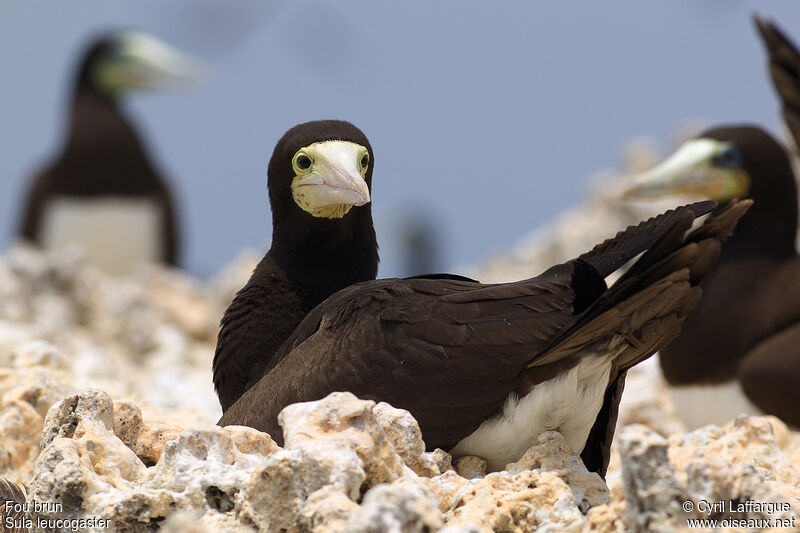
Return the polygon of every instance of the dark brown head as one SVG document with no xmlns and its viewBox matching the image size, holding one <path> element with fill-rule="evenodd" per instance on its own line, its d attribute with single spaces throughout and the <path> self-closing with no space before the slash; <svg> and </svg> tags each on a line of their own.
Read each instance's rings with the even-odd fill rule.
<svg viewBox="0 0 800 533">
<path fill-rule="evenodd" d="M 273 249 L 293 250 L 302 249 L 306 255 L 331 250 L 339 250 L 347 241 L 362 238 L 361 232 L 370 233 L 374 241 L 371 213 L 371 186 L 374 158 L 371 146 L 362 131 L 346 121 L 325 120 L 301 124 L 289 130 L 277 143 L 268 167 L 268 186 L 273 218 Z"/>
</svg>

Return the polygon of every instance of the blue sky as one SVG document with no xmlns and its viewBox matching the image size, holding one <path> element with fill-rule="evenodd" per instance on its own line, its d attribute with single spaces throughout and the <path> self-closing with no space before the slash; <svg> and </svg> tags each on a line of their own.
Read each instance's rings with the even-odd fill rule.
<svg viewBox="0 0 800 533">
<path fill-rule="evenodd" d="M 588 176 L 614 164 L 621 144 L 635 136 L 650 135 L 666 145 L 677 127 L 696 117 L 715 122 L 755 122 L 775 131 L 781 127 L 777 102 L 766 77 L 764 54 L 749 17 L 755 11 L 773 18 L 800 42 L 800 3 L 795 1 L 687 0 L 654 2 L 432 1 L 378 2 L 372 1 L 214 2 L 207 0 L 104 2 L 77 0 L 60 3 L 29 0 L 0 3 L 0 241 L 6 246 L 12 238 L 26 179 L 60 147 L 75 58 L 91 35 L 112 28 L 142 28 L 205 60 L 211 71 L 205 86 L 179 93 L 143 94 L 132 97 L 124 106 L 144 136 L 157 163 L 176 188 L 185 235 L 184 265 L 199 276 L 213 273 L 244 247 L 267 250 L 272 230 L 266 190 L 266 164 L 276 141 L 291 125 L 323 117 L 350 120 L 366 132 L 375 150 L 373 208 L 383 260 L 381 276 L 404 274 L 399 228 L 425 217 L 441 240 L 440 269 L 453 270 L 502 250 L 579 199 Z"/>
</svg>

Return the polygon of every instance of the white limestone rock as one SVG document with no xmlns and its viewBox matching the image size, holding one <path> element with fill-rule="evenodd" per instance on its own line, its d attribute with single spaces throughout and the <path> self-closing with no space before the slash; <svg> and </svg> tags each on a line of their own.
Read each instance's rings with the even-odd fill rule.
<svg viewBox="0 0 800 533">
<path fill-rule="evenodd" d="M 666 439 L 643 425 L 632 425 L 626 427 L 620 436 L 623 461 L 623 479 L 626 502 L 625 519 L 626 527 L 632 531 L 668 531 L 689 516 L 683 511 L 682 503 L 688 499 L 688 490 L 677 478 L 675 470 L 668 460 Z"/>
<path fill-rule="evenodd" d="M 115 427 L 126 440 L 141 444 L 141 432 L 136 433 L 137 411 L 130 406 L 118 406 L 117 413 L 127 415 L 115 425 L 113 404 L 109 396 L 100 391 L 88 390 L 78 395 L 69 397 L 50 409 L 42 436 L 42 452 L 37 461 L 29 488 L 29 501 L 61 505 L 57 512 L 43 513 L 46 518 L 82 518 L 95 517 L 109 520 L 115 531 L 136 531 L 163 520 L 178 511 L 201 512 L 203 523 L 241 526 L 236 516 L 242 505 L 240 492 L 246 488 L 254 470 L 279 449 L 268 436 L 248 428 L 198 425 L 182 431 L 175 439 L 164 443 L 157 463 L 149 469 L 114 432 Z"/>
<path fill-rule="evenodd" d="M 389 485 L 382 484 L 374 487 L 367 492 L 359 509 L 352 514 L 346 525 L 346 531 L 353 533 L 423 533 L 436 531 L 443 526 L 443 519 L 438 507 L 438 503 L 433 494 L 421 480 L 402 480 Z"/>
<path fill-rule="evenodd" d="M 425 452 L 425 444 L 418 423 L 407 410 L 397 409 L 384 402 L 380 402 L 374 406 L 372 410 L 378 422 L 397 453 L 406 465 L 414 471 L 418 476 L 431 477 L 441 474 L 438 461 L 442 459 L 445 452 L 438 450 L 437 454 Z M 449 464 L 449 454 L 445 460 L 445 464 Z"/>
<path fill-rule="evenodd" d="M 467 479 L 476 479 L 484 477 L 486 475 L 487 465 L 487 461 L 477 456 L 462 456 L 452 461 L 453 468 L 459 475 Z"/>
<path fill-rule="evenodd" d="M 687 519 L 709 518 L 722 519 L 757 519 L 780 520 L 787 524 L 800 524 L 800 473 L 775 437 L 786 429 L 782 423 L 771 417 L 753 417 L 741 416 L 723 427 L 709 426 L 684 434 L 674 435 L 667 440 L 645 426 L 637 425 L 627 426 L 620 437 L 623 466 L 624 492 L 627 507 L 623 518 L 628 529 L 637 531 L 670 530 L 687 525 Z M 737 502 L 750 502 L 754 504 L 739 509 Z"/>
<path fill-rule="evenodd" d="M 375 402 L 357 399 L 352 393 L 339 393 L 335 392 L 318 401 L 289 405 L 280 412 L 278 419 L 284 431 L 284 445 L 287 450 L 301 450 L 312 456 L 325 457 L 335 453 L 338 460 L 348 454 L 353 454 L 353 458 L 347 459 L 347 463 L 353 464 L 361 461 L 366 488 L 382 483 L 389 483 L 403 476 L 413 474 L 403 462 L 381 426 L 373 410 Z"/>
<path fill-rule="evenodd" d="M 588 471 L 581 460 L 570 447 L 560 433 L 553 431 L 548 431 L 538 436 L 538 443 L 527 450 L 520 460 L 507 466 L 506 471 L 512 474 L 518 474 L 526 470 L 550 471 L 555 473 L 567 484 L 580 508 L 585 513 L 592 507 L 609 502 L 609 491 L 602 479 L 598 474 Z"/>
</svg>

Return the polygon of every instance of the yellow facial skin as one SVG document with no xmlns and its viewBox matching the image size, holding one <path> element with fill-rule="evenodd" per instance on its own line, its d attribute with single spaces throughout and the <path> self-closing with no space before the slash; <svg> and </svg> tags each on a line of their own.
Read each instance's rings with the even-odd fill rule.
<svg viewBox="0 0 800 533">
<path fill-rule="evenodd" d="M 348 141 L 325 141 L 311 144 L 298 150 L 292 158 L 292 165 L 295 175 L 291 184 L 292 195 L 296 204 L 314 217 L 341 218 L 354 206 L 360 206 L 370 202 L 370 193 L 364 177 L 371 163 L 368 150 L 364 146 Z"/>
<path fill-rule="evenodd" d="M 734 198 L 740 198 L 745 197 L 749 188 L 749 178 L 746 172 L 740 169 L 732 170 L 714 169 L 707 172 L 703 180 L 696 184 L 690 184 L 683 186 L 679 186 L 675 189 L 675 193 L 679 194 L 696 195 L 720 202 L 728 201 Z"/>
<path fill-rule="evenodd" d="M 741 168 L 722 168 L 713 164 L 713 158 L 731 146 L 726 143 L 709 139 L 696 139 L 686 143 L 664 162 L 634 178 L 632 185 L 622 193 L 624 199 L 657 197 L 673 194 L 695 195 L 721 202 L 747 196 L 750 186 L 750 179 L 746 171 Z"/>
</svg>

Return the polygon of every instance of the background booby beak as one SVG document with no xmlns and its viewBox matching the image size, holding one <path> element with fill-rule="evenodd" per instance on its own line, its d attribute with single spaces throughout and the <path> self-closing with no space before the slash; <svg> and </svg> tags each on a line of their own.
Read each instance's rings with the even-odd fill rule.
<svg viewBox="0 0 800 533">
<path fill-rule="evenodd" d="M 698 196 L 718 201 L 722 201 L 745 195 L 749 187 L 749 178 L 740 165 L 720 164 L 721 157 L 735 149 L 731 144 L 710 139 L 701 138 L 686 142 L 671 156 L 657 166 L 634 177 L 631 184 L 622 194 L 622 199 L 650 198 L 678 194 Z"/>
<path fill-rule="evenodd" d="M 370 192 L 360 167 L 360 161 L 367 149 L 355 143 L 343 141 L 328 141 L 307 146 L 304 151 L 313 162 L 311 167 L 307 172 L 299 174 L 293 179 L 291 188 L 296 203 L 306 211 L 315 216 L 338 218 L 347 213 L 351 207 L 364 205 L 370 202 Z"/>
<path fill-rule="evenodd" d="M 128 32 L 120 35 L 116 53 L 104 68 L 102 75 L 106 84 L 113 88 L 125 90 L 139 88 L 160 89 L 187 84 L 196 84 L 203 80 L 207 69 L 201 61 L 181 52 L 162 41 L 148 34 L 139 32 Z"/>
</svg>

